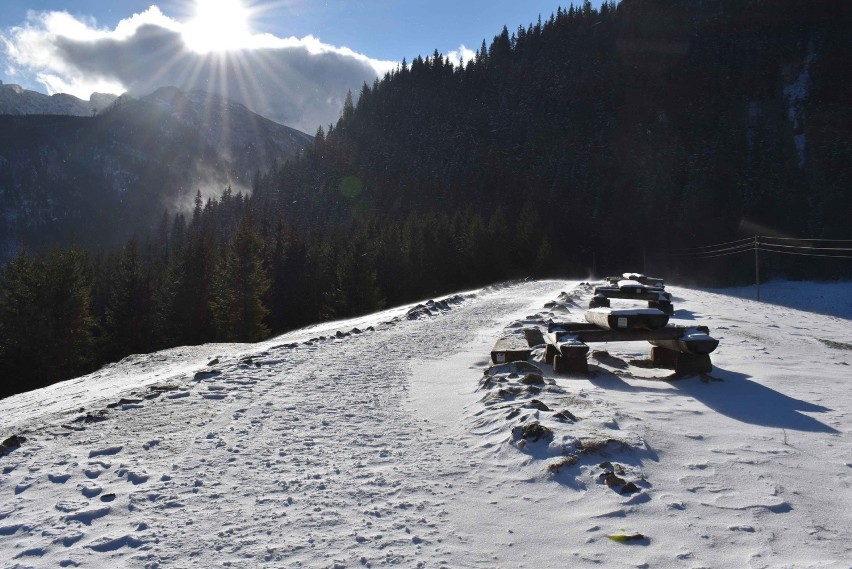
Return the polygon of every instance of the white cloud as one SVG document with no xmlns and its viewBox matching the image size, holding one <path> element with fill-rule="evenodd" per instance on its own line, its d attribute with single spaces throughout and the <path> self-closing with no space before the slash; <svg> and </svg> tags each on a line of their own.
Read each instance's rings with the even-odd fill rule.
<svg viewBox="0 0 852 569">
<path fill-rule="evenodd" d="M 476 51 L 469 49 L 463 43 L 457 49 L 451 51 L 447 54 L 446 58 L 454 64 L 458 64 L 462 62 L 466 63 L 476 57 Z"/>
<path fill-rule="evenodd" d="M 0 32 L 0 44 L 5 52 L 7 66 L 36 77 L 49 94 L 63 92 L 87 99 L 92 92 L 130 93 L 137 96 L 145 95 L 164 85 L 174 85 L 185 90 L 200 89 L 217 93 L 244 104 L 256 112 L 312 134 L 318 126 L 336 122 L 348 89 L 357 94 L 363 82 L 371 83 L 375 78 L 396 67 L 396 62 L 375 60 L 348 48 L 329 45 L 314 36 L 280 38 L 270 34 L 245 35 L 239 46 L 232 46 L 229 51 L 198 53 L 187 46 L 186 36 L 190 26 L 166 16 L 154 5 L 146 10 L 124 19 L 113 29 L 100 28 L 94 20 L 81 20 L 65 12 L 29 12 L 26 24 Z"/>
</svg>

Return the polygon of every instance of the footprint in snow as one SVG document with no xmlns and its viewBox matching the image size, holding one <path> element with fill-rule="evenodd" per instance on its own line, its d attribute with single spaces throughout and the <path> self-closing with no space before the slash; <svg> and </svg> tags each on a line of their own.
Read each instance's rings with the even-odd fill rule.
<svg viewBox="0 0 852 569">
<path fill-rule="evenodd" d="M 228 397 L 227 393 L 216 391 L 211 392 L 201 393 L 201 397 L 205 399 L 214 400 L 222 400 Z"/>
<path fill-rule="evenodd" d="M 102 487 L 96 484 L 92 483 L 85 483 L 78 486 L 83 496 L 87 498 L 93 498 L 99 495 L 102 491 Z"/>
<path fill-rule="evenodd" d="M 135 472 L 129 469 L 123 468 L 117 471 L 116 475 L 121 478 L 126 478 L 126 480 L 134 485 L 138 485 L 147 482 L 151 477 L 146 473 Z"/>
<path fill-rule="evenodd" d="M 91 525 L 94 520 L 105 516 L 110 513 L 111 509 L 110 506 L 103 506 L 103 507 L 81 510 L 68 515 L 63 518 L 65 522 L 78 521 L 86 525 Z"/>
<path fill-rule="evenodd" d="M 57 484 L 63 484 L 70 479 L 71 475 L 67 473 L 57 474 L 52 474 L 52 473 L 47 475 L 50 482 Z"/>
<path fill-rule="evenodd" d="M 108 408 L 118 408 L 121 410 L 143 408 L 142 401 L 143 403 L 143 399 L 130 397 L 122 397 L 119 401 L 107 405 Z"/>
<path fill-rule="evenodd" d="M 172 399 L 176 399 L 188 397 L 191 394 L 187 391 L 176 391 L 178 392 L 168 394 L 165 398 Z"/>
<path fill-rule="evenodd" d="M 58 545 L 62 545 L 65 547 L 70 547 L 73 545 L 85 536 L 85 534 L 81 532 L 68 533 L 70 534 L 60 536 L 54 539 L 53 543 Z M 67 566 L 63 565 L 60 563 L 61 566 Z"/>
<path fill-rule="evenodd" d="M 127 534 L 116 538 L 103 537 L 85 546 L 85 547 L 100 553 L 115 551 L 124 547 L 134 548 L 138 548 L 146 542 L 142 540 Z"/>
<path fill-rule="evenodd" d="M 115 445 L 117 446 L 104 447 L 106 448 L 91 450 L 89 453 L 89 458 L 94 458 L 100 456 L 109 456 L 117 454 L 123 449 L 123 445 Z"/>
<path fill-rule="evenodd" d="M 207 379 L 221 375 L 221 371 L 214 369 L 209 368 L 205 368 L 195 373 L 194 379 L 199 381 Z"/>
<path fill-rule="evenodd" d="M 47 551 L 45 548 L 33 548 L 31 549 L 27 549 L 15 556 L 15 559 L 26 557 L 41 557 L 45 555 Z"/>
<path fill-rule="evenodd" d="M 88 468 L 83 470 L 86 477 L 93 480 L 99 477 L 104 471 L 100 469 L 94 468 Z"/>
</svg>

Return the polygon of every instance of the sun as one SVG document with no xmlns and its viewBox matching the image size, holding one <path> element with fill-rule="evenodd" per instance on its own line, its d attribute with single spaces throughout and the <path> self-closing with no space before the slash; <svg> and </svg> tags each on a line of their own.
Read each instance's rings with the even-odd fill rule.
<svg viewBox="0 0 852 569">
<path fill-rule="evenodd" d="M 189 49 L 199 53 L 205 53 L 238 49 L 245 47 L 251 36 L 250 23 L 252 12 L 241 0 L 195 0 L 194 17 L 186 23 L 182 34 L 184 41 Z"/>
</svg>

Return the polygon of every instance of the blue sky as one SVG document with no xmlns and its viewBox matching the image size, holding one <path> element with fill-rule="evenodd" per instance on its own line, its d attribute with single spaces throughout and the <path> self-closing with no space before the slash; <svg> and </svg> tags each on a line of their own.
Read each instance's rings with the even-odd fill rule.
<svg viewBox="0 0 852 569">
<path fill-rule="evenodd" d="M 313 124 L 332 116 L 348 88 L 355 90 L 405 59 L 431 55 L 435 49 L 454 58 L 471 53 L 507 26 L 511 32 L 534 21 L 540 16 L 544 19 L 567 3 L 556 0 L 329 0 L 163 0 L 159 2 L 132 0 L 2 0 L 0 15 L 0 80 L 44 93 L 67 92 L 85 99 L 94 91 L 142 95 L 164 84 L 219 91 L 253 107 L 263 104 L 238 94 L 254 91 L 272 92 L 284 86 L 297 101 L 292 106 L 264 113 L 282 122 L 299 123 L 297 128 L 309 130 Z M 314 116 L 305 106 L 326 98 L 328 109 Z M 216 15 L 231 14 L 224 22 Z M 294 119 L 300 112 L 309 118 Z"/>
</svg>

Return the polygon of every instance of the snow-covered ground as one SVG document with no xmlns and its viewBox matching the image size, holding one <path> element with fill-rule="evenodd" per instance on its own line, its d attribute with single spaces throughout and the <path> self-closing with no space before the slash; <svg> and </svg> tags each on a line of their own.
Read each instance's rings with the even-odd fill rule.
<svg viewBox="0 0 852 569">
<path fill-rule="evenodd" d="M 20 443 L 0 455 L 0 567 L 531 567 L 850 567 L 852 506 L 852 333 L 850 284 L 772 283 L 760 291 L 765 304 L 748 299 L 749 291 L 704 291 L 673 287 L 676 324 L 705 324 L 720 342 L 711 374 L 674 380 L 668 371 L 647 367 L 648 343 L 592 344 L 589 376 L 555 376 L 549 366 L 533 359 L 541 377 L 527 369 L 488 368 L 489 351 L 496 338 L 553 319 L 581 321 L 593 286 L 576 282 L 537 281 L 488 288 L 419 307 L 404 307 L 356 320 L 316 326 L 255 345 L 208 345 L 127 358 L 92 375 L 0 401 L 0 441 L 18 435 Z"/>
</svg>

